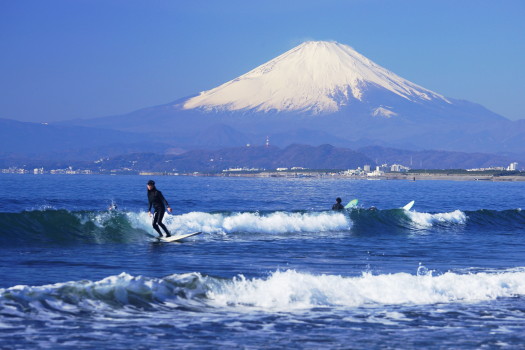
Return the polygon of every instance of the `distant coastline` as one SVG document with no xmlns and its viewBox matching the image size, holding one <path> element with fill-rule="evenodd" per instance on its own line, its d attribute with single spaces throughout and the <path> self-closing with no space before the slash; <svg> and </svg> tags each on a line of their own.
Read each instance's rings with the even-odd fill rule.
<svg viewBox="0 0 525 350">
<path fill-rule="evenodd" d="M 436 180 L 469 181 L 525 181 L 525 175 L 518 175 L 498 176 L 490 175 L 468 174 L 446 174 L 424 173 L 417 173 L 413 174 L 409 173 L 405 174 L 395 173 L 389 173 L 379 176 L 365 176 L 345 175 L 337 173 L 290 173 L 268 172 L 260 172 L 262 173 L 244 174 L 187 174 L 194 176 L 211 176 L 234 177 L 262 177 L 285 178 L 335 178 L 342 179 L 365 180 L 396 180 L 413 181 Z"/>
<path fill-rule="evenodd" d="M 422 173 L 418 173 L 416 174 L 387 174 L 386 177 L 387 180 L 406 180 L 410 181 L 433 180 L 442 180 L 465 181 L 525 181 L 525 175 L 505 175 L 497 176 L 491 175 L 469 174 L 444 174 Z"/>
<path fill-rule="evenodd" d="M 67 172 L 46 173 L 20 172 L 0 173 L 1 174 L 11 174 L 31 176 L 48 175 L 119 175 L 124 176 L 128 175 L 151 176 L 180 176 L 203 177 L 239 177 L 262 178 L 281 178 L 285 179 L 296 178 L 337 179 L 366 180 L 395 180 L 414 181 L 437 180 L 460 181 L 481 181 L 504 182 L 516 182 L 525 181 L 525 172 L 513 172 L 508 175 L 500 173 L 495 174 L 491 172 L 483 173 L 484 172 L 470 173 L 459 173 L 452 171 L 448 172 L 444 171 L 438 172 L 434 171 L 424 172 L 387 173 L 377 176 L 355 175 L 349 175 L 342 171 L 324 170 L 284 171 L 233 172 L 212 173 L 202 172 L 152 172 L 148 171 L 138 172 L 97 172 L 81 170 L 70 170 Z"/>
</svg>

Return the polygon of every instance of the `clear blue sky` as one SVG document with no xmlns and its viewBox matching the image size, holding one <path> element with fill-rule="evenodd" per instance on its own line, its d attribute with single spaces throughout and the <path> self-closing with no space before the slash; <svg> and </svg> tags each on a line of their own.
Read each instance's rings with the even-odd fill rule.
<svg viewBox="0 0 525 350">
<path fill-rule="evenodd" d="M 525 119 L 525 1 L 521 0 L 280 0 L 184 0 L 0 0 L 0 118 L 39 122 L 94 117 L 126 113 L 141 108 L 167 103 L 216 86 L 238 76 L 307 40 L 334 40 L 351 46 L 375 62 L 411 81 L 449 97 L 477 102 L 510 119 Z"/>
</svg>

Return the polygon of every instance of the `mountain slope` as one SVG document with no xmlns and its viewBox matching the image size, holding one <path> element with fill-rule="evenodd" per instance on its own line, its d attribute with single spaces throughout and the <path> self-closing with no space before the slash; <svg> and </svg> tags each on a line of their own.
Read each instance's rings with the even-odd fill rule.
<svg viewBox="0 0 525 350">
<path fill-rule="evenodd" d="M 213 110 L 236 111 L 250 109 L 256 112 L 266 112 L 270 111 L 281 112 L 309 112 L 313 114 L 331 113 L 339 111 L 342 107 L 350 103 L 352 99 L 364 100 L 368 86 L 376 86 L 393 93 L 400 97 L 413 102 L 436 100 L 448 102 L 446 98 L 400 77 L 371 61 L 348 46 L 333 42 L 311 41 L 302 44 L 245 74 L 216 88 L 204 92 L 184 102 L 183 109 L 201 108 L 208 111 Z M 377 107 L 376 115 L 393 115 L 383 107 Z"/>
<path fill-rule="evenodd" d="M 295 143 L 317 145 L 330 143 L 340 147 L 359 147 L 375 145 L 400 148 L 477 152 L 525 152 L 525 124 L 511 121 L 475 103 L 445 97 L 400 77 L 368 59 L 348 46 L 333 42 L 306 42 L 241 76 L 217 87 L 161 106 L 147 108 L 125 115 L 71 122 L 77 125 L 102 127 L 131 132 L 155 134 L 157 139 L 186 149 L 242 146 L 247 143 L 261 145 L 268 135 L 280 148 Z"/>
</svg>

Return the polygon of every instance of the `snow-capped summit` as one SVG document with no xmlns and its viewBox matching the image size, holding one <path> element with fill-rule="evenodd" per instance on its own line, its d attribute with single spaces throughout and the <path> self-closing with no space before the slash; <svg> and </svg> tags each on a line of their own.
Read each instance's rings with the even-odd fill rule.
<svg viewBox="0 0 525 350">
<path fill-rule="evenodd" d="M 213 89 L 205 91 L 183 103 L 183 109 L 200 109 L 206 111 L 233 111 L 252 110 L 258 112 L 307 112 L 313 114 L 320 114 L 337 112 L 344 106 L 351 104 L 353 99 L 362 101 L 370 88 L 380 88 L 391 92 L 409 101 L 418 102 L 437 100 L 449 103 L 446 98 L 398 76 L 368 59 L 350 47 L 336 42 L 318 41 L 310 41 L 302 44 L 237 78 Z M 385 114 L 383 109 L 375 115 Z M 388 110 L 390 116 L 396 114 Z"/>
</svg>

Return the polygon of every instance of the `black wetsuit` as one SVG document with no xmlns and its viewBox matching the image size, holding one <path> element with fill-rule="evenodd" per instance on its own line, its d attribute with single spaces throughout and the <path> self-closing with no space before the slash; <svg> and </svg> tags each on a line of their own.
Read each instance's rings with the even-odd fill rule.
<svg viewBox="0 0 525 350">
<path fill-rule="evenodd" d="M 159 228 L 159 226 L 162 228 L 168 237 L 170 236 L 170 233 L 166 226 L 162 223 L 163 217 L 165 213 L 166 207 L 170 207 L 167 201 L 160 191 L 155 188 L 151 189 L 153 190 L 148 190 L 147 196 L 148 194 L 149 207 L 148 212 L 151 212 L 151 208 L 154 208 L 153 220 L 152 225 L 153 227 L 159 234 L 162 238 L 162 234 Z"/>
<path fill-rule="evenodd" d="M 332 210 L 340 210 L 344 209 L 344 206 L 340 203 L 336 203 L 332 206 Z"/>
</svg>

